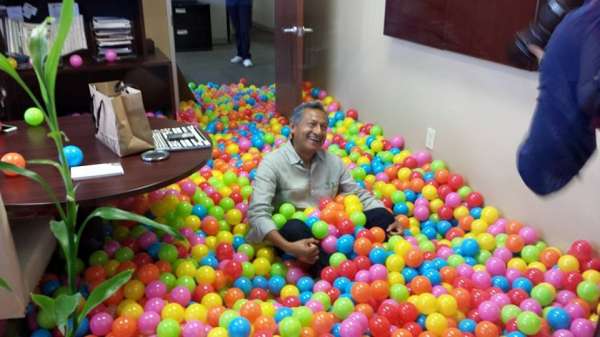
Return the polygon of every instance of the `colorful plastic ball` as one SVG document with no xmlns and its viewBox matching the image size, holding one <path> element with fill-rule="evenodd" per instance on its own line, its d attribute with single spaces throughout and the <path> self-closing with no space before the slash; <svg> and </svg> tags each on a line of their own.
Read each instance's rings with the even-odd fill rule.
<svg viewBox="0 0 600 337">
<path fill-rule="evenodd" d="M 590 303 L 596 303 L 600 296 L 600 287 L 598 284 L 591 281 L 581 281 L 577 287 L 577 295 L 581 298 Z"/>
<path fill-rule="evenodd" d="M 546 319 L 551 328 L 555 330 L 564 329 L 569 329 L 571 322 L 571 318 L 567 312 L 562 308 L 558 307 L 554 307 L 549 309 L 546 315 Z"/>
<path fill-rule="evenodd" d="M 84 156 L 82 150 L 78 147 L 74 145 L 68 145 L 63 148 L 63 153 L 68 166 L 70 167 L 79 166 L 83 162 L 84 158 Z"/>
<path fill-rule="evenodd" d="M 25 111 L 24 115 L 24 119 L 27 124 L 31 126 L 37 126 L 41 125 L 44 121 L 45 117 L 44 118 L 44 114 L 39 108 L 35 107 L 30 107 Z"/>
<path fill-rule="evenodd" d="M 522 332 L 527 335 L 534 335 L 538 333 L 541 327 L 541 318 L 533 312 L 528 311 L 524 311 L 518 315 L 516 321 L 518 329 Z"/>
<path fill-rule="evenodd" d="M 145 312 L 139 317 L 137 322 L 139 331 L 143 334 L 151 334 L 155 333 L 157 327 L 160 322 L 160 316 L 157 312 L 150 311 Z"/>
<path fill-rule="evenodd" d="M 300 332 L 302 327 L 300 322 L 298 319 L 291 317 L 284 317 L 279 324 L 279 331 L 282 337 L 298 337 L 300 336 Z"/>
<path fill-rule="evenodd" d="M 113 321 L 111 334 L 116 337 L 134 337 L 137 331 L 138 331 L 137 327 L 137 323 L 135 319 L 124 316 L 119 317 Z M 173 337 L 171 336 L 164 336 L 167 337 Z"/>
<path fill-rule="evenodd" d="M 21 168 L 25 168 L 26 164 L 26 162 L 24 158 L 21 154 L 14 152 L 10 152 L 5 154 L 0 158 L 0 161 L 14 165 Z M 2 170 L 5 175 L 10 177 L 17 176 L 18 174 L 14 172 L 7 170 Z"/>
<path fill-rule="evenodd" d="M 112 328 L 113 320 L 112 316 L 107 313 L 98 313 L 91 317 L 89 326 L 92 333 L 97 336 L 105 336 L 110 332 Z"/>
<path fill-rule="evenodd" d="M 157 325 L 156 332 L 157 337 L 179 337 L 181 329 L 179 324 L 176 320 L 168 318 L 163 320 Z"/>
<path fill-rule="evenodd" d="M 81 56 L 77 54 L 72 54 L 69 58 L 69 64 L 74 68 L 78 68 L 82 66 L 83 62 L 83 60 Z"/>
<path fill-rule="evenodd" d="M 106 51 L 105 56 L 106 61 L 110 63 L 115 61 L 118 60 L 118 55 L 115 50 L 110 49 Z"/>
</svg>

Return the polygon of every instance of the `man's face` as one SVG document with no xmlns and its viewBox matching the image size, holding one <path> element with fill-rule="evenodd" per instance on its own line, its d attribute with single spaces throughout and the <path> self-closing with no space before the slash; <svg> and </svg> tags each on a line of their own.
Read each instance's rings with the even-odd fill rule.
<svg viewBox="0 0 600 337">
<path fill-rule="evenodd" d="M 295 147 L 300 150 L 306 153 L 316 153 L 322 146 L 326 137 L 327 126 L 328 126 L 327 116 L 325 112 L 317 109 L 305 109 L 301 120 L 292 126 L 292 134 Z"/>
</svg>

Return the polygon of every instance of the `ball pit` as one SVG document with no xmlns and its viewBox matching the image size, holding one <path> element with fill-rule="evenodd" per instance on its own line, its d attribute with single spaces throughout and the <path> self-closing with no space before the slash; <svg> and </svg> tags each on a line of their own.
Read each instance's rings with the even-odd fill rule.
<svg viewBox="0 0 600 337">
<path fill-rule="evenodd" d="M 255 172 L 263 155 L 284 143 L 291 132 L 286 118 L 274 113 L 275 86 L 256 87 L 243 80 L 234 85 L 189 84 L 198 102 L 182 102 L 177 119 L 198 124 L 210 133 L 214 147 L 211 160 L 200 170 L 172 186 L 118 202 L 119 207 L 150 216 L 181 231 L 187 241 L 179 241 L 135 223 L 119 222 L 104 226 L 108 235 L 104 245 L 91 254 L 80 276 L 84 294 L 119 271 L 134 267 L 134 277 L 88 316 L 89 325 L 80 336 L 237 337 L 306 337 L 319 336 L 356 337 L 367 335 L 378 337 L 525 337 L 592 337 L 598 317 L 600 261 L 587 241 L 575 241 L 566 253 L 542 241 L 536 229 L 504 216 L 497 207 L 486 204 L 483 196 L 466 184 L 466 179 L 424 151 L 410 152 L 401 136 L 385 137 L 381 126 L 359 121 L 357 109 L 342 110 L 342 105 L 324 90 L 305 84 L 304 100 L 321 99 L 329 115 L 329 128 L 324 147 L 347 163 L 355 180 L 384 202 L 403 226 L 402 234 L 388 238 L 380 228 L 366 229 L 362 206 L 356 196 L 339 196 L 302 211 L 284 203 L 272 216 L 278 228 L 290 219 L 303 220 L 330 256 L 330 263 L 316 280 L 289 256 L 278 256 L 272 247 L 248 244 L 244 237 L 250 227 L 245 220 Z M 34 336 L 61 336 L 50 317 L 32 307 L 28 314 L 29 326 Z M 48 273 L 41 281 L 39 291 L 52 297 L 64 291 L 62 277 Z"/>
</svg>

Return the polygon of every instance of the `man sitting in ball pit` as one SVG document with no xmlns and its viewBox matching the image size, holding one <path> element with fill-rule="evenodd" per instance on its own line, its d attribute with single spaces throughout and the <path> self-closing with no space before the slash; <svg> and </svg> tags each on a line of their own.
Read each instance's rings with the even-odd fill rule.
<svg viewBox="0 0 600 337">
<path fill-rule="evenodd" d="M 356 183 L 340 158 L 321 149 L 326 137 L 328 122 L 327 114 L 320 102 L 308 102 L 300 105 L 294 109 L 291 118 L 291 139 L 277 150 L 266 155 L 257 169 L 252 196 L 248 211 L 248 218 L 251 227 L 247 236 L 248 242 L 257 243 L 267 241 L 282 251 L 295 257 L 300 261 L 317 267 L 312 270 L 317 273 L 324 267 L 328 265 L 329 255 L 320 247 L 319 242 L 313 235 L 310 228 L 302 220 L 290 219 L 278 230 L 272 217 L 273 210 L 288 202 L 301 209 L 317 206 L 320 200 L 334 197 L 339 194 L 357 196 L 362 205 L 366 219 L 365 227 L 370 228 L 376 226 L 381 228 L 389 234 L 399 234 L 402 229 L 401 224 L 395 220 L 393 215 L 368 191 L 362 188 Z"/>
</svg>

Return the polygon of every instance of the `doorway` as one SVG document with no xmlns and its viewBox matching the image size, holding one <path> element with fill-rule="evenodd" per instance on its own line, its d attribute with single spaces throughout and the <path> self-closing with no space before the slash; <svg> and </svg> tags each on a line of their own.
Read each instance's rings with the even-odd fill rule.
<svg viewBox="0 0 600 337">
<path fill-rule="evenodd" d="M 240 63 L 233 64 L 229 61 L 236 55 L 235 30 L 229 16 L 224 0 L 211 0 L 203 1 L 201 10 L 191 8 L 198 7 L 198 2 L 181 1 L 173 0 L 173 22 L 175 38 L 176 56 L 176 62 L 186 81 L 197 83 L 204 83 L 211 82 L 219 84 L 225 84 L 238 83 L 243 77 L 248 83 L 260 86 L 275 84 L 275 57 L 274 34 L 275 23 L 274 14 L 274 0 L 254 0 L 252 6 L 252 26 L 250 32 L 250 51 L 252 58 L 253 66 L 247 68 Z M 185 15 L 193 11 L 197 11 L 193 21 L 187 21 Z M 209 43 L 202 43 L 209 33 Z M 209 12 L 208 16 L 201 14 L 200 10 Z M 198 18 L 205 18 L 203 22 Z M 190 40 L 190 44 L 185 43 Z"/>
</svg>

